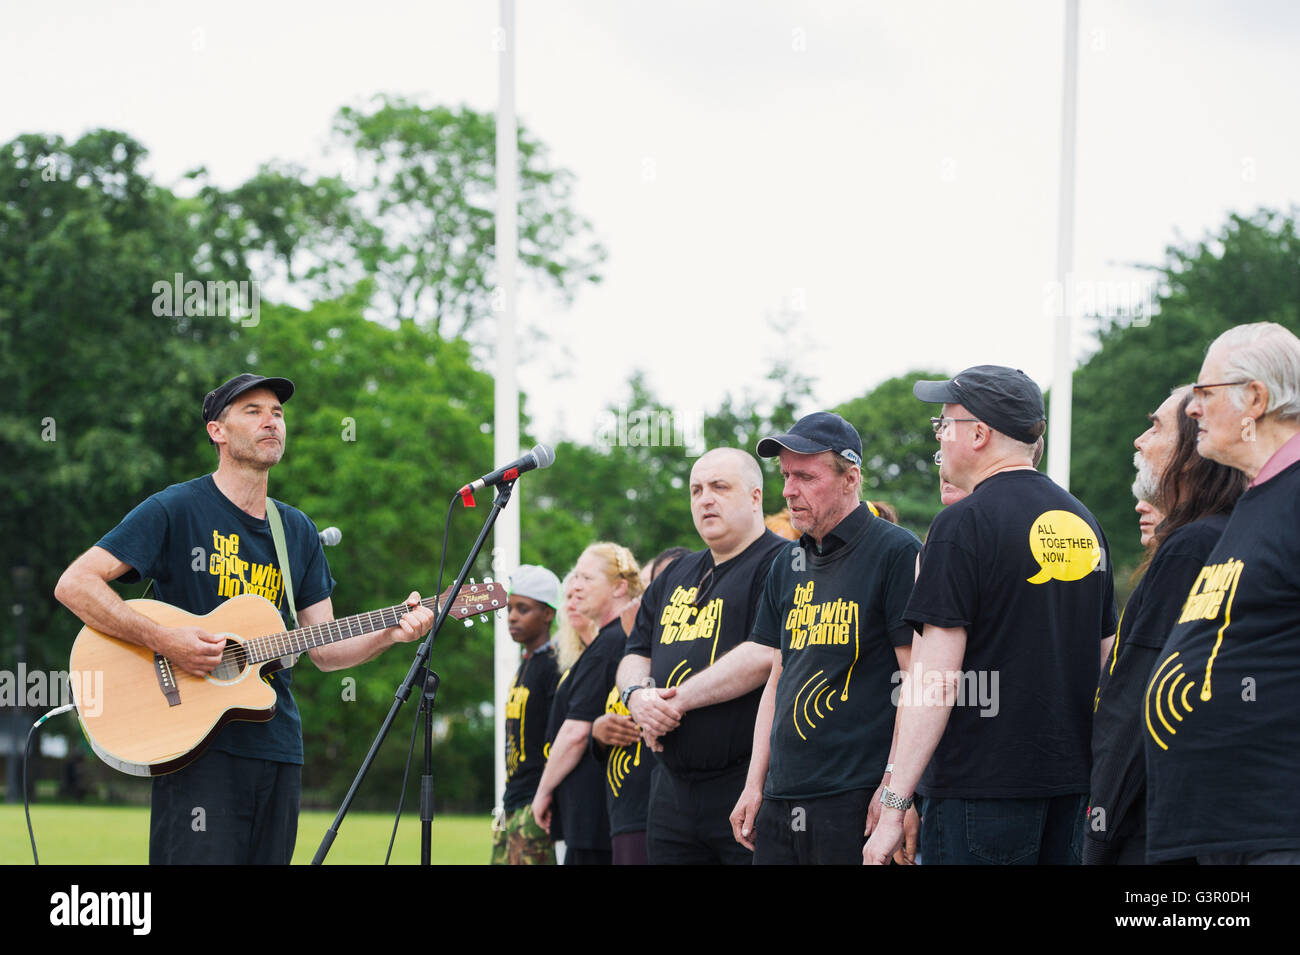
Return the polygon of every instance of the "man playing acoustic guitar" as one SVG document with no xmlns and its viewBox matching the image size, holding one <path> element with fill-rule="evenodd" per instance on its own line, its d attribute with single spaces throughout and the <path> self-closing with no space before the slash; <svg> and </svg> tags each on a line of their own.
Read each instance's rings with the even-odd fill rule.
<svg viewBox="0 0 1300 955">
<path fill-rule="evenodd" d="M 283 575 L 267 513 L 268 470 L 283 456 L 286 434 L 282 406 L 294 392 L 292 381 L 244 373 L 208 393 L 201 408 L 209 439 L 219 452 L 216 472 L 163 490 L 141 503 L 114 529 L 67 567 L 54 595 L 92 629 L 150 649 L 184 672 L 204 678 L 221 663 L 225 639 L 196 626 L 165 627 L 130 608 L 107 584 L 153 578 L 157 598 L 193 614 L 206 615 L 230 597 L 252 592 L 270 600 L 290 627 L 289 607 L 298 607 L 298 626 L 322 625 L 334 619 L 330 596 L 334 585 L 315 525 L 301 511 L 278 502 L 293 594 L 292 604 L 286 599 Z M 289 864 L 295 846 L 303 759 L 301 721 L 289 687 L 291 671 L 287 667 L 264 677 L 276 691 L 275 717 L 266 722 L 230 721 L 214 736 L 202 756 L 172 774 L 154 776 L 151 803 L 150 864 Z M 313 662 L 324 672 L 367 662 L 395 643 L 413 641 L 428 631 L 435 614 L 412 592 L 397 626 L 308 650 Z"/>
</svg>

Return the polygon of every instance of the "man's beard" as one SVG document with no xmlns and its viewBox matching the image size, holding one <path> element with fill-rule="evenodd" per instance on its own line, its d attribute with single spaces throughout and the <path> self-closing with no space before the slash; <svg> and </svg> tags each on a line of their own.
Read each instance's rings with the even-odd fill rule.
<svg viewBox="0 0 1300 955">
<path fill-rule="evenodd" d="M 1159 487 L 1159 477 L 1140 452 L 1135 452 L 1133 462 L 1137 471 L 1137 475 L 1132 485 L 1132 492 L 1136 499 L 1155 505 Z"/>
</svg>

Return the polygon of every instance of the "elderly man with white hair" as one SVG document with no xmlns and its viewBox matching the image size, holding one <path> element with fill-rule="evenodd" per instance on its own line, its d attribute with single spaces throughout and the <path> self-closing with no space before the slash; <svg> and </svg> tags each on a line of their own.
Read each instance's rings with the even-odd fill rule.
<svg viewBox="0 0 1300 955">
<path fill-rule="evenodd" d="M 1220 539 L 1191 588 L 1159 662 L 1149 679 L 1144 702 L 1148 772 L 1148 862 L 1194 858 L 1202 864 L 1292 864 L 1300 862 L 1300 817 L 1293 805 L 1300 783 L 1300 519 L 1300 338 L 1279 324 L 1259 323 L 1232 328 L 1209 347 L 1186 414 L 1198 422 L 1197 450 L 1202 456 L 1244 472 L 1250 481 Z"/>
</svg>

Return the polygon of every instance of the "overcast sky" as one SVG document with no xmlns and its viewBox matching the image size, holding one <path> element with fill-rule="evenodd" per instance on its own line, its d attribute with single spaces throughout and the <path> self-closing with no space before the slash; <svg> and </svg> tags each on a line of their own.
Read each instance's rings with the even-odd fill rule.
<svg viewBox="0 0 1300 955">
<path fill-rule="evenodd" d="M 571 308 L 525 295 L 520 316 L 568 343 L 570 360 L 553 350 L 531 356 L 520 372 L 538 438 L 591 440 L 595 410 L 621 397 L 632 368 L 644 368 L 655 391 L 689 418 L 718 405 L 724 393 L 761 388 L 763 374 L 778 355 L 814 379 L 818 405 L 836 404 L 914 366 L 954 370 L 985 361 L 1022 367 L 1046 387 L 1051 385 L 1050 285 L 1055 276 L 1064 4 L 1054 2 L 657 2 L 520 3 L 516 94 L 520 118 L 578 178 L 574 202 L 610 251 L 604 285 L 583 290 Z M 150 172 L 164 185 L 202 164 L 222 186 L 236 186 L 269 159 L 332 170 L 326 150 L 333 113 L 383 92 L 491 111 L 497 102 L 496 3 L 183 3 L 67 1 L 9 6 L 0 43 L 0 141 L 34 130 L 74 137 L 98 126 L 122 128 L 151 149 Z M 1288 206 L 1300 197 L 1300 8 L 1284 2 L 1083 2 L 1081 15 L 1075 271 L 1077 295 L 1136 308 L 1147 274 L 1133 266 L 1163 262 L 1166 244 L 1217 229 L 1229 212 Z"/>
</svg>

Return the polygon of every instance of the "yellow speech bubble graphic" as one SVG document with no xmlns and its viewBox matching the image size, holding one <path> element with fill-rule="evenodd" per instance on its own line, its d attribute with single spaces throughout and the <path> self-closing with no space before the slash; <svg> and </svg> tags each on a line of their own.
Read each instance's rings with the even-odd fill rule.
<svg viewBox="0 0 1300 955">
<path fill-rule="evenodd" d="M 1067 582 L 1081 580 L 1097 567 L 1101 559 L 1101 550 L 1096 534 L 1082 518 L 1075 514 L 1064 510 L 1052 510 L 1043 513 L 1032 523 L 1029 536 L 1030 552 L 1041 570 L 1027 581 L 1032 584 L 1041 584 L 1051 579 Z"/>
</svg>

